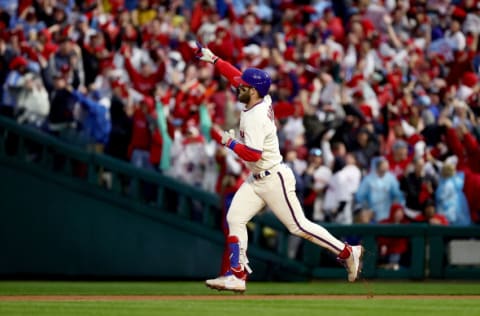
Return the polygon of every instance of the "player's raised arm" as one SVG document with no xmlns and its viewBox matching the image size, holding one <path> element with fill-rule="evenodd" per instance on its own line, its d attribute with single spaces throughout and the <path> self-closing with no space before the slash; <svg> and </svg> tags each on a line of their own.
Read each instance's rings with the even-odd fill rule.
<svg viewBox="0 0 480 316">
<path fill-rule="evenodd" d="M 241 71 L 236 68 L 228 62 L 227 62 L 215 55 L 213 53 L 210 49 L 204 47 L 199 43 L 197 41 L 197 47 L 195 53 L 197 59 L 216 65 L 215 66 L 223 76 L 229 80 L 230 84 L 235 87 L 239 87 L 237 86 L 241 83 L 236 79 L 242 75 Z"/>
</svg>

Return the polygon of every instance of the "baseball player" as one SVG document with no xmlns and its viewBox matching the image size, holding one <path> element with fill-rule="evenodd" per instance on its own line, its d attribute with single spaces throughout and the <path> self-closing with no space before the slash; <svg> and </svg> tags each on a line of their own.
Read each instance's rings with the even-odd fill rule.
<svg viewBox="0 0 480 316">
<path fill-rule="evenodd" d="M 345 244 L 333 236 L 324 228 L 308 220 L 305 216 L 295 192 L 295 180 L 292 170 L 282 162 L 270 96 L 268 94 L 271 82 L 270 76 L 264 71 L 254 68 L 248 68 L 242 73 L 232 65 L 213 54 L 211 50 L 197 43 L 196 57 L 203 61 L 214 64 L 217 70 L 237 88 L 238 100 L 246 105 L 240 116 L 240 138 L 236 139 L 233 130 L 227 132 L 212 129 L 212 137 L 217 141 L 236 153 L 240 158 L 244 160 L 251 173 L 235 194 L 227 214 L 227 219 L 229 234 L 227 241 L 230 252 L 230 270 L 224 275 L 206 281 L 207 286 L 214 289 L 241 292 L 246 290 L 247 273 L 251 273 L 248 263 L 247 254 L 248 239 L 246 224 L 260 211 L 267 205 L 292 234 L 302 237 L 328 250 L 336 255 L 338 259 L 344 262 L 348 273 L 348 279 L 351 283 L 356 280 L 359 272 L 363 247 Z"/>
</svg>

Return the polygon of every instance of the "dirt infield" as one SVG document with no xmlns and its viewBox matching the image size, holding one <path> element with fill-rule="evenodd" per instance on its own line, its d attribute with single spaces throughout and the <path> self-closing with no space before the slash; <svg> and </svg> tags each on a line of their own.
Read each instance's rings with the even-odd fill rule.
<svg viewBox="0 0 480 316">
<path fill-rule="evenodd" d="M 180 295 L 170 296 L 148 295 L 110 295 L 106 296 L 74 295 L 42 295 L 0 296 L 0 302 L 5 301 L 13 302 L 18 301 L 198 301 L 205 300 L 209 301 L 214 300 L 330 300 L 353 299 L 377 299 L 381 300 L 402 299 L 422 300 L 426 299 L 445 300 L 470 299 L 475 300 L 480 300 L 480 295 L 374 295 L 370 296 L 362 295 L 261 295 L 233 294 L 228 293 L 216 295 Z"/>
</svg>

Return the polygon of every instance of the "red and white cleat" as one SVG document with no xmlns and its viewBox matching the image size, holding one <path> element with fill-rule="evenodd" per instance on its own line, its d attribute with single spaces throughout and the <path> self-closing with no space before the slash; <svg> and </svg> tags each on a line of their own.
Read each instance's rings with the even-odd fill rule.
<svg viewBox="0 0 480 316">
<path fill-rule="evenodd" d="M 364 253 L 364 248 L 360 245 L 356 246 L 348 246 L 350 249 L 350 256 L 346 259 L 345 260 L 345 264 L 348 274 L 348 280 L 349 282 L 353 282 L 357 279 L 359 274 L 361 270 L 363 251 Z"/>
<path fill-rule="evenodd" d="M 238 278 L 234 275 L 229 275 L 227 276 L 221 276 L 214 279 L 210 279 L 205 282 L 206 286 L 213 289 L 221 290 L 225 290 L 242 293 L 246 290 L 246 281 L 240 278 Z"/>
</svg>

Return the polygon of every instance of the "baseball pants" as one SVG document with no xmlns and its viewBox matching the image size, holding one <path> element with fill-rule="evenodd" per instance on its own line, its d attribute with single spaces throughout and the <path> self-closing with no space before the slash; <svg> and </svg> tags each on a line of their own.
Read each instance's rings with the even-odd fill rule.
<svg viewBox="0 0 480 316">
<path fill-rule="evenodd" d="M 295 178 L 291 169 L 283 163 L 269 170 L 270 174 L 258 180 L 256 180 L 251 176 L 245 181 L 236 193 L 227 214 L 227 220 L 230 236 L 237 236 L 240 244 L 240 263 L 245 265 L 248 261 L 246 254 L 248 243 L 248 237 L 246 224 L 260 211 L 267 205 L 292 234 L 302 237 L 318 245 L 327 249 L 337 255 L 341 252 L 345 245 L 344 243 L 333 236 L 327 230 L 321 226 L 308 220 L 305 216 L 302 208 L 295 191 Z"/>
</svg>

